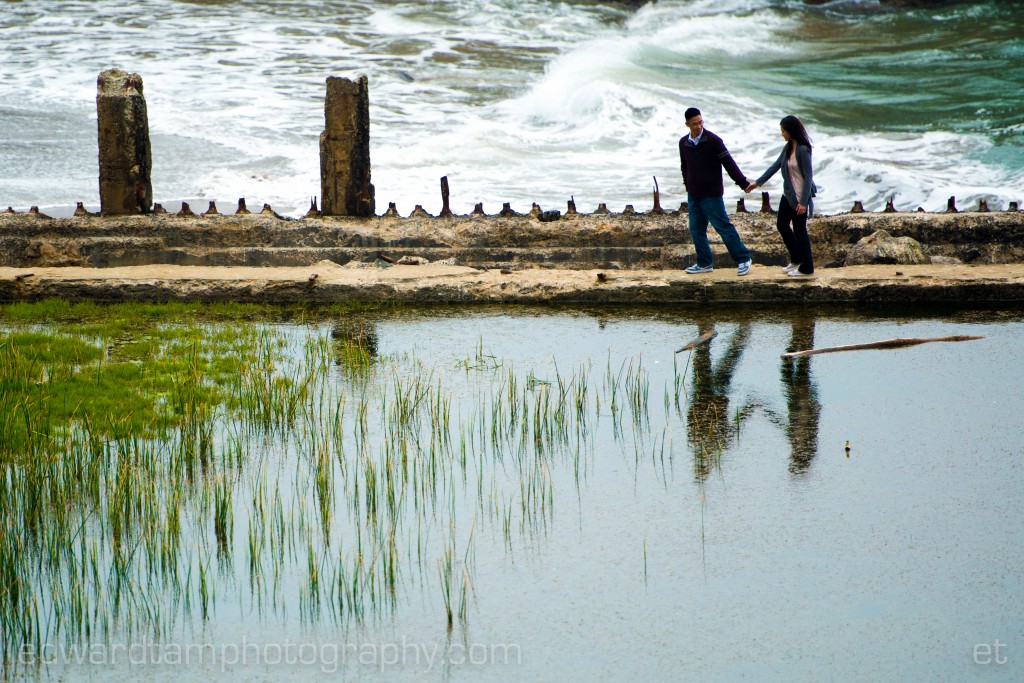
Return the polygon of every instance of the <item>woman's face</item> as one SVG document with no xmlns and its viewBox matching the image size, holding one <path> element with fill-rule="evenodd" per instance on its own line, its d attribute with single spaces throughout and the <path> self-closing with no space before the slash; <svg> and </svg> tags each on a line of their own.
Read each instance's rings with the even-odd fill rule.
<svg viewBox="0 0 1024 683">
<path fill-rule="evenodd" d="M 791 141 L 791 137 L 789 133 L 783 128 L 780 125 L 781 136 L 782 134 L 783 139 L 787 142 Z"/>
</svg>

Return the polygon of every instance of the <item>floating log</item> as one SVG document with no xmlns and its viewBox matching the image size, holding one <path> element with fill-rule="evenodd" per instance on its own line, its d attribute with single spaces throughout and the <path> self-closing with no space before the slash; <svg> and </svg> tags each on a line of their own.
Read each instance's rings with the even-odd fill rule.
<svg viewBox="0 0 1024 683">
<path fill-rule="evenodd" d="M 797 358 L 826 353 L 878 349 L 891 349 L 907 347 L 930 342 L 956 342 L 983 339 L 983 336 L 956 335 L 947 337 L 925 338 L 897 338 L 874 342 L 829 347 L 784 353 L 780 357 L 784 359 L 791 358 Z"/>
<path fill-rule="evenodd" d="M 719 334 L 714 329 L 692 340 L 676 351 L 675 353 L 679 353 L 684 351 L 693 349 L 708 343 Z"/>
</svg>

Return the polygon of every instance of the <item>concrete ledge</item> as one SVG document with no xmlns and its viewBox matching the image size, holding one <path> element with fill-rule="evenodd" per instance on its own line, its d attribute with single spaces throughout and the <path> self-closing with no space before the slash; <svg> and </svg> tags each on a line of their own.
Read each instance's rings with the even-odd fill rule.
<svg viewBox="0 0 1024 683">
<path fill-rule="evenodd" d="M 702 275 L 688 275 L 680 270 L 621 270 L 617 271 L 526 269 L 508 272 L 438 265 L 345 268 L 327 260 L 307 267 L 224 267 L 155 265 L 109 268 L 56 267 L 31 269 L 0 267 L 0 302 L 33 301 L 50 298 L 108 301 L 230 301 L 270 303 L 349 302 L 442 303 L 664 303 L 668 304 L 745 303 L 799 304 L 808 303 L 1024 303 L 1024 264 L 891 266 L 879 265 L 819 269 L 813 278 L 788 278 L 776 267 L 755 265 L 748 277 L 738 277 L 733 267 Z"/>
</svg>

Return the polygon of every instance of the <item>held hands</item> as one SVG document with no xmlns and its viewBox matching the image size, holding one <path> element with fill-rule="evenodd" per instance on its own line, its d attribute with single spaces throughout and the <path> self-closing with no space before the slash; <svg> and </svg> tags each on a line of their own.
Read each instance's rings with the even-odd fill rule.
<svg viewBox="0 0 1024 683">
<path fill-rule="evenodd" d="M 796 210 L 796 214 L 799 215 L 805 215 L 807 212 L 807 206 L 802 204 L 798 204 Z"/>
<path fill-rule="evenodd" d="M 757 183 L 756 182 L 752 182 L 747 185 L 745 189 L 744 188 L 745 193 L 749 193 L 751 192 L 758 187 L 759 187 Z"/>
</svg>

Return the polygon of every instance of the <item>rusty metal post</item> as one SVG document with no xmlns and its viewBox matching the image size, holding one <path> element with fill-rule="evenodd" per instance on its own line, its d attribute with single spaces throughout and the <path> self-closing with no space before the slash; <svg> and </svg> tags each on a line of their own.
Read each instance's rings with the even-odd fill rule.
<svg viewBox="0 0 1024 683">
<path fill-rule="evenodd" d="M 660 215 L 664 213 L 663 209 L 660 202 L 660 191 L 656 177 L 654 177 L 654 183 L 653 206 L 651 213 L 653 214 Z"/>
<path fill-rule="evenodd" d="M 447 176 L 442 176 L 440 182 L 443 206 L 440 215 L 442 217 L 451 217 L 453 214 L 450 208 L 449 199 L 449 194 L 450 194 Z"/>
<path fill-rule="evenodd" d="M 361 75 L 355 80 L 337 77 L 326 78 L 325 128 L 320 137 L 321 187 L 321 213 L 325 216 L 372 216 L 375 210 L 374 189 L 370 181 L 369 105 L 367 76 Z"/>
<path fill-rule="evenodd" d="M 143 94 L 143 79 L 137 74 L 130 74 L 118 69 L 111 69 L 100 73 L 97 79 L 97 108 L 99 163 L 99 178 L 101 213 L 109 215 L 141 214 L 150 212 L 153 201 L 151 177 L 152 164 L 146 103 Z"/>
</svg>

